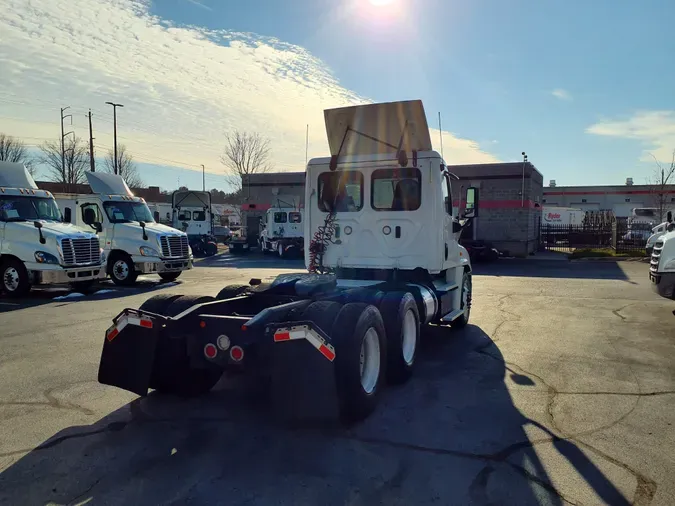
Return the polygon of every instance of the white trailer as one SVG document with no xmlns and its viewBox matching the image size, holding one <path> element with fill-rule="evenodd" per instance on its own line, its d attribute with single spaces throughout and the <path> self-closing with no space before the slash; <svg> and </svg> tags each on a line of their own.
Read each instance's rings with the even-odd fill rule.
<svg viewBox="0 0 675 506">
<path fill-rule="evenodd" d="M 82 229 L 96 233 L 107 256 L 107 271 L 116 285 L 134 285 L 139 274 L 158 274 L 164 281 L 172 281 L 178 278 L 183 271 L 191 269 L 193 265 L 193 257 L 186 234 L 176 229 L 156 222 L 144 199 L 133 195 L 123 178 L 118 175 L 95 172 L 85 172 L 93 194 L 54 194 L 66 222 L 72 223 Z"/>
<path fill-rule="evenodd" d="M 282 418 L 337 416 L 352 420 L 364 419 L 375 409 L 386 382 L 403 383 L 413 375 L 423 326 L 430 324 L 460 328 L 468 324 L 472 301 L 472 269 L 467 250 L 457 242 L 462 229 L 478 211 L 478 189 L 469 187 L 462 199 L 467 205 L 461 216 L 452 210 L 451 176 L 441 155 L 432 148 L 426 117 L 421 101 L 373 104 L 324 111 L 331 156 L 311 160 L 306 169 L 305 206 L 305 261 L 309 272 L 281 275 L 271 280 L 252 279 L 248 285 L 225 286 L 216 297 L 161 294 L 149 299 L 138 309 L 128 309 L 116 316 L 104 339 L 98 381 L 146 396 L 149 388 L 175 394 L 190 395 L 205 393 L 216 384 L 225 369 L 244 369 L 270 384 L 273 404 Z"/>
<path fill-rule="evenodd" d="M 82 231 L 65 222 L 52 194 L 48 191 L 40 190 L 23 164 L 2 161 L 0 165 L 0 274 L 1 278 L 0 290 L 12 297 L 24 296 L 36 285 L 70 284 L 83 291 L 96 281 L 105 277 L 105 254 L 95 233 Z"/>
<path fill-rule="evenodd" d="M 259 247 L 263 253 L 270 252 L 278 253 L 279 257 L 283 258 L 295 252 L 302 253 L 304 246 L 304 210 L 294 207 L 271 207 L 265 214 L 261 222 L 262 229 L 259 238 Z"/>
</svg>

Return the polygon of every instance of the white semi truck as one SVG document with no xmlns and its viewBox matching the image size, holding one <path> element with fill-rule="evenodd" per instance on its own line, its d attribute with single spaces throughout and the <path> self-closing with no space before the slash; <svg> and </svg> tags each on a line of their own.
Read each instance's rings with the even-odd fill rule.
<svg viewBox="0 0 675 506">
<path fill-rule="evenodd" d="M 107 257 L 106 272 L 117 285 L 134 285 L 139 274 L 157 274 L 165 281 L 175 281 L 182 272 L 193 268 L 193 256 L 185 233 L 160 223 L 156 223 L 144 199 L 134 196 L 124 180 L 121 176 L 107 173 L 87 172 L 86 176 L 92 190 L 93 194 L 54 194 L 65 220 L 84 230 L 92 230 L 97 234 Z"/>
<path fill-rule="evenodd" d="M 464 214 L 452 213 L 451 176 L 440 154 L 433 150 L 425 113 L 420 100 L 326 110 L 325 119 L 331 157 L 310 160 L 306 171 L 305 204 L 305 262 L 309 272 L 285 274 L 270 280 L 252 279 L 248 285 L 225 286 L 216 297 L 161 294 L 149 299 L 137 309 L 128 309 L 117 315 L 105 335 L 98 377 L 100 382 L 146 396 L 149 388 L 179 395 L 204 394 L 216 384 L 225 369 L 246 370 L 270 386 L 273 403 L 282 421 L 333 416 L 355 421 L 366 417 L 375 409 L 386 382 L 403 383 L 413 374 L 423 326 L 429 324 L 462 328 L 469 322 L 472 299 L 472 269 L 467 250 L 457 242 L 462 229 L 478 211 L 478 189 L 466 188 Z"/>
<path fill-rule="evenodd" d="M 673 220 L 673 213 L 669 211 L 667 214 L 667 222 L 666 233 L 657 239 L 654 245 L 651 256 L 649 277 L 654 291 L 663 297 L 671 299 L 675 299 L 675 223 Z"/>
<path fill-rule="evenodd" d="M 210 191 L 176 190 L 172 195 L 172 221 L 173 227 L 186 233 L 191 247 L 195 254 L 207 256 L 214 256 L 217 252 L 217 240 L 213 231 L 213 217 Z"/>
<path fill-rule="evenodd" d="M 53 195 L 49 191 L 40 190 L 23 164 L 2 161 L 0 165 L 0 274 L 2 282 L 0 288 L 7 296 L 20 297 L 28 294 L 32 286 L 69 284 L 80 290 L 87 288 L 96 281 L 105 277 L 105 254 L 95 233 L 80 231 L 74 226 L 64 222 Z"/>
<path fill-rule="evenodd" d="M 259 246 L 262 252 L 273 252 L 277 254 L 282 258 L 286 257 L 293 253 L 302 253 L 304 248 L 304 210 L 294 207 L 287 207 L 277 206 L 269 209 L 265 214 L 261 222 L 262 228 L 259 238 Z"/>
</svg>

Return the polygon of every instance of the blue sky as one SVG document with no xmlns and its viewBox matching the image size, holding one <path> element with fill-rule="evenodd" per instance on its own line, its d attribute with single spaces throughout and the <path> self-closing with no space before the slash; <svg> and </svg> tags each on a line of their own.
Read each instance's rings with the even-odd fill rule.
<svg viewBox="0 0 675 506">
<path fill-rule="evenodd" d="M 99 155 L 111 141 L 111 114 L 103 103 L 111 98 L 126 104 L 118 117 L 120 135 L 140 163 L 144 180 L 172 190 L 179 183 L 201 188 L 201 162 L 207 165 L 207 186 L 223 187 L 225 179 L 219 159 L 224 133 L 235 128 L 259 131 L 270 138 L 275 166 L 280 170 L 303 170 L 306 125 L 310 124 L 310 156 L 324 156 L 326 148 L 321 109 L 354 103 L 422 98 L 432 127 L 437 128 L 437 112 L 442 112 L 446 161 L 458 163 L 518 160 L 523 150 L 548 180 L 555 179 L 559 185 L 623 183 L 627 176 L 642 184 L 655 167 L 652 156 L 668 163 L 675 146 L 675 69 L 669 64 L 675 51 L 671 25 L 675 15 L 675 3 L 664 0 L 639 2 L 605 0 L 556 2 L 481 0 L 391 0 L 389 5 L 374 7 L 369 0 L 251 0 L 240 2 L 210 0 L 116 1 L 72 0 L 68 13 L 48 0 L 7 0 L 9 15 L 0 24 L 0 60 L 9 62 L 10 73 L 0 76 L 0 132 L 13 133 L 34 144 L 58 134 L 58 103 L 75 108 L 77 135 L 86 135 L 84 114 L 90 106 L 94 111 Z"/>
</svg>

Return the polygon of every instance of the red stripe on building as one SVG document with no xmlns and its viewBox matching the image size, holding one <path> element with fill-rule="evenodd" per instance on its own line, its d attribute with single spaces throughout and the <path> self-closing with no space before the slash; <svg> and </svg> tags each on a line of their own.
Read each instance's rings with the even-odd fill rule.
<svg viewBox="0 0 675 506">
<path fill-rule="evenodd" d="M 587 195 L 652 195 L 656 192 L 645 190 L 607 191 L 549 191 L 544 188 L 543 194 L 546 196 L 564 196 Z M 663 192 L 659 191 L 658 193 L 669 194 L 675 195 L 675 190 L 664 190 Z"/>
<path fill-rule="evenodd" d="M 505 209 L 528 208 L 535 208 L 535 202 L 528 200 L 521 202 L 521 200 L 480 200 L 479 205 L 479 209 Z M 459 207 L 459 201 L 453 201 L 453 207 Z"/>
</svg>

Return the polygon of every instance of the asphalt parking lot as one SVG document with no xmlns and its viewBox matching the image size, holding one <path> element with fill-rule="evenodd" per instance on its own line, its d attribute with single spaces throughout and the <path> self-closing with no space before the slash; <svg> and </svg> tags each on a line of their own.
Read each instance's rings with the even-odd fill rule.
<svg viewBox="0 0 675 506">
<path fill-rule="evenodd" d="M 243 504 L 252 505 L 573 504 L 675 504 L 675 481 L 675 305 L 651 293 L 646 264 L 512 260 L 476 266 L 471 324 L 461 332 L 438 327 L 425 333 L 414 379 L 402 387 L 388 388 L 376 413 L 360 425 L 348 428 L 285 429 L 273 424 L 267 404 L 247 396 L 236 379 L 224 378 L 209 396 L 183 401 L 153 394 L 143 398 L 96 383 L 103 334 L 113 316 L 160 291 L 215 295 L 225 284 L 302 268 L 302 262 L 255 256 L 237 257 L 226 254 L 206 260 L 168 287 L 147 276 L 137 288 L 121 289 L 104 283 L 99 293 L 81 297 L 44 291 L 18 302 L 0 298 L 0 504 Z"/>
</svg>

